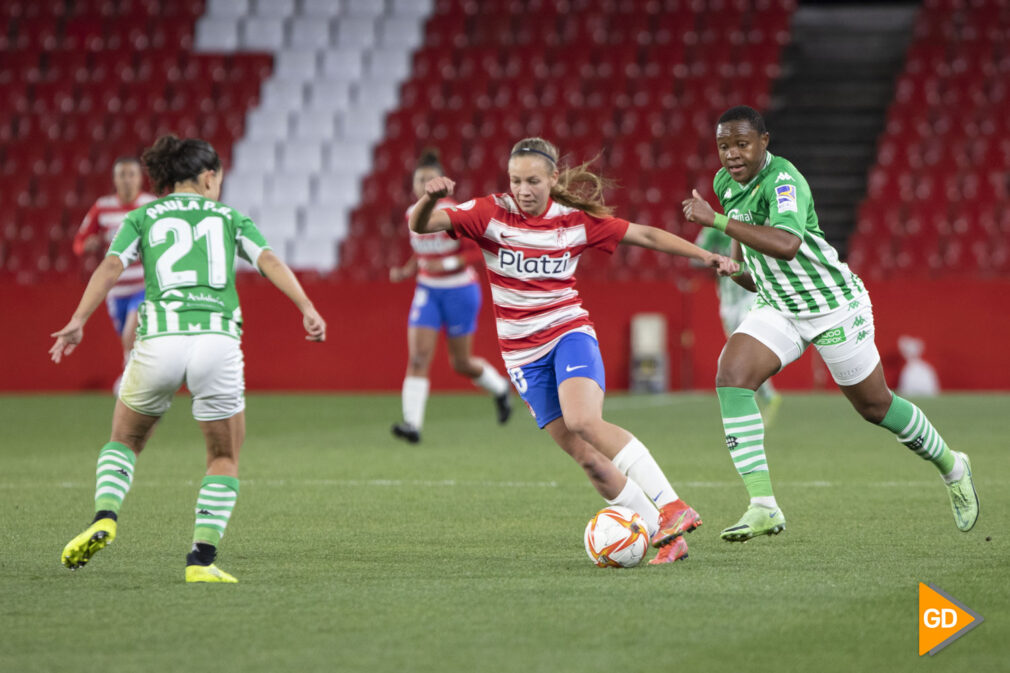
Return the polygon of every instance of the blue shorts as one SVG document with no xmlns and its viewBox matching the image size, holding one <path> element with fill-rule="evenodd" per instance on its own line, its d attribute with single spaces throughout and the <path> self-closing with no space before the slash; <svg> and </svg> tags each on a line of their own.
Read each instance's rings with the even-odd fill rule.
<svg viewBox="0 0 1010 673">
<path fill-rule="evenodd" d="M 412 302 L 408 322 L 408 327 L 421 327 L 439 330 L 445 327 L 448 337 L 464 336 L 475 332 L 477 320 L 482 300 L 480 288 L 477 283 L 471 283 L 464 286 L 448 288 L 438 288 L 417 284 Z"/>
<path fill-rule="evenodd" d="M 145 291 L 141 290 L 138 292 L 130 295 L 126 295 L 115 297 L 107 297 L 106 302 L 108 311 L 117 334 L 122 336 L 129 313 L 138 311 L 140 304 L 145 300 Z"/>
<path fill-rule="evenodd" d="M 534 416 L 539 428 L 543 428 L 549 423 L 562 416 L 558 392 L 559 385 L 568 378 L 585 377 L 596 381 L 602 390 L 606 391 L 604 367 L 597 340 L 590 335 L 580 332 L 566 334 L 547 355 L 531 363 L 508 370 L 513 384 Z"/>
</svg>

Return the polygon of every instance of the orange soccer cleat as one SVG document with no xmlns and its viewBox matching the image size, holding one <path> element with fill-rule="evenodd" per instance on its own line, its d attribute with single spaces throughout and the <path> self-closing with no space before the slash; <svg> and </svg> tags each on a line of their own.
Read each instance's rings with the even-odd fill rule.
<svg viewBox="0 0 1010 673">
<path fill-rule="evenodd" d="M 660 508 L 660 523 L 659 530 L 652 537 L 651 544 L 655 547 L 662 547 L 671 543 L 674 539 L 692 531 L 702 525 L 702 520 L 696 511 L 679 499 Z"/>
<path fill-rule="evenodd" d="M 657 555 L 647 563 L 653 565 L 671 563 L 688 558 L 688 547 L 686 541 L 682 535 L 674 538 L 673 542 L 661 547 Z"/>
</svg>

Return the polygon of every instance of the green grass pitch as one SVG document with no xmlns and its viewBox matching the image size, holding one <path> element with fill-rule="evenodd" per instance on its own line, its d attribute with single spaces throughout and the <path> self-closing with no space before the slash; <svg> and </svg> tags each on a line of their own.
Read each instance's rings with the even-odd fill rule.
<svg viewBox="0 0 1010 673">
<path fill-rule="evenodd" d="M 608 398 L 606 417 L 636 433 L 652 450 L 682 496 L 700 512 L 706 525 L 689 536 L 690 560 L 670 566 L 618 570 L 594 568 L 585 555 L 581 536 L 586 522 L 603 504 L 581 472 L 520 409 L 504 429 L 493 424 L 491 401 L 478 395 L 436 395 L 430 401 L 423 443 L 412 447 L 392 440 L 387 429 L 400 412 L 398 395 L 250 395 L 240 498 L 219 555 L 219 565 L 241 579 L 238 585 L 185 585 L 182 568 L 193 526 L 193 507 L 204 459 L 200 434 L 180 396 L 138 462 L 135 483 L 122 511 L 118 539 L 82 570 L 71 573 L 59 564 L 61 547 L 90 521 L 95 460 L 108 432 L 113 399 L 105 395 L 0 397 L 0 671 L 468 671 L 983 671 L 1007 670 L 1010 638 L 1010 463 L 1006 431 L 1010 396 L 952 395 L 918 401 L 945 438 L 972 458 L 983 509 L 979 523 L 969 535 L 956 531 L 939 475 L 885 432 L 860 420 L 839 395 L 789 395 L 766 439 L 774 484 L 789 525 L 784 535 L 734 545 L 719 541 L 718 531 L 742 514 L 747 497 L 724 446 L 714 395 Z M 935 656 L 917 657 L 917 585 L 921 581 L 935 585 L 984 616 L 985 623 Z"/>
</svg>

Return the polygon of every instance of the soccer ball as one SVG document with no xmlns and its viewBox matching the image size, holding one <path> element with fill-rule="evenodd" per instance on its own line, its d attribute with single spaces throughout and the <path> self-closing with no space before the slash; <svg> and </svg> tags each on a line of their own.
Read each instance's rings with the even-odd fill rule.
<svg viewBox="0 0 1010 673">
<path fill-rule="evenodd" d="M 640 515 L 628 508 L 620 506 L 610 506 L 599 511 L 587 524 L 584 536 L 586 552 L 595 565 L 602 567 L 633 567 L 640 563 L 649 549 L 649 537 L 646 525 Z"/>
</svg>

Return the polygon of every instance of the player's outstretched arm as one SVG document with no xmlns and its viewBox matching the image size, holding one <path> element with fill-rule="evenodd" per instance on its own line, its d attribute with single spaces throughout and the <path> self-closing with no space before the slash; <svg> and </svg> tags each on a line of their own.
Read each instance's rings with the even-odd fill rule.
<svg viewBox="0 0 1010 673">
<path fill-rule="evenodd" d="M 404 265 L 391 267 L 389 273 L 390 281 L 395 283 L 414 276 L 417 272 L 418 268 L 418 259 L 416 255 L 412 255 Z"/>
<path fill-rule="evenodd" d="M 683 256 L 696 260 L 702 265 L 715 270 L 721 275 L 730 275 L 739 271 L 739 265 L 734 261 L 726 257 L 708 251 L 672 233 L 654 227 L 630 223 L 621 244 L 634 245 L 673 255 Z"/>
<path fill-rule="evenodd" d="M 419 199 L 410 215 L 408 222 L 410 229 L 417 233 L 428 233 L 451 230 L 452 225 L 448 215 L 443 211 L 433 211 L 438 200 L 452 193 L 454 188 L 454 181 L 444 176 L 439 176 L 429 181 L 425 186 L 425 194 Z"/>
<path fill-rule="evenodd" d="M 752 225 L 721 215 L 717 215 L 713 209 L 702 197 L 697 190 L 692 190 L 692 197 L 682 201 L 683 211 L 686 219 L 709 227 L 716 227 L 724 230 L 727 235 L 752 249 L 774 258 L 788 261 L 794 258 L 802 242 L 797 235 L 785 230 L 773 227 Z M 725 228 L 716 224 L 717 218 L 725 218 Z"/>
<path fill-rule="evenodd" d="M 99 265 L 93 273 L 79 303 L 70 320 L 62 329 L 51 334 L 57 340 L 49 350 L 53 363 L 59 363 L 64 355 L 70 355 L 83 338 L 83 327 L 91 315 L 104 300 L 107 294 L 122 273 L 124 268 L 122 261 L 117 255 L 108 255 Z"/>
<path fill-rule="evenodd" d="M 326 331 L 326 323 L 317 311 L 290 268 L 270 250 L 264 250 L 257 260 L 257 265 L 261 272 L 282 292 L 296 305 L 303 315 L 303 325 L 307 333 L 306 340 L 320 342 L 325 341 Z"/>
</svg>

